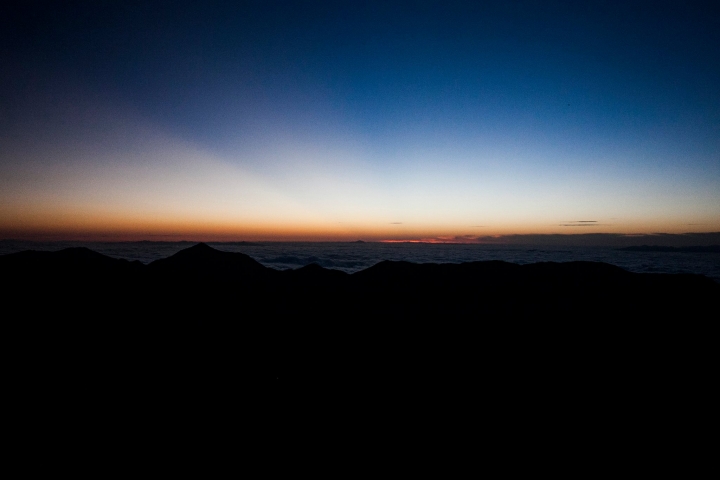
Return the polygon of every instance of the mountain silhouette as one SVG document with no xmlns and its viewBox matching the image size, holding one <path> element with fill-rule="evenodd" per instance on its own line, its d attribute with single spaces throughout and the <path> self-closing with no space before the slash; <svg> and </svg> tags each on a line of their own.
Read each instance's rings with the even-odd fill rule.
<svg viewBox="0 0 720 480">
<path fill-rule="evenodd" d="M 486 312 L 517 314 L 549 313 L 592 308 L 588 315 L 622 311 L 623 315 L 646 314 L 666 316 L 675 314 L 702 313 L 709 299 L 716 299 L 720 285 L 701 275 L 679 274 L 641 274 L 628 272 L 618 267 L 598 262 L 541 263 L 518 265 L 500 261 L 472 262 L 457 264 L 417 264 L 409 262 L 385 261 L 351 275 L 314 264 L 293 270 L 280 271 L 266 267 L 245 254 L 221 251 L 201 243 L 147 265 L 109 257 L 84 248 L 70 248 L 54 252 L 28 251 L 0 256 L 0 267 L 7 291 L 19 296 L 49 295 L 60 296 L 67 291 L 83 291 L 125 299 L 126 304 L 146 308 L 174 309 L 173 305 L 152 299 L 153 294 L 194 292 L 216 296 L 221 292 L 232 291 L 234 299 L 246 292 L 241 301 L 248 311 L 291 308 L 294 297 L 313 295 L 326 307 L 324 313 L 330 315 L 329 310 L 342 311 L 345 316 L 370 315 L 369 309 L 377 308 L 379 313 L 388 306 L 380 303 L 401 304 L 405 313 L 421 315 L 429 310 L 471 314 L 479 303 Z M 228 309 L 228 299 L 215 298 L 213 304 Z"/>
<path fill-rule="evenodd" d="M 231 408 L 243 398 L 270 390 L 278 412 L 294 408 L 281 402 L 299 392 L 331 386 L 355 398 L 401 390 L 435 398 L 442 392 L 450 398 L 494 399 L 493 408 L 523 410 L 531 397 L 535 407 L 563 416 L 584 407 L 582 401 L 568 407 L 559 398 L 617 395 L 656 406 L 669 387 L 699 399 L 705 377 L 710 379 L 720 285 L 701 275 L 638 274 L 598 262 L 542 263 L 519 265 L 499 261 L 437 264 L 385 261 L 352 275 L 313 264 L 294 270 L 280 271 L 265 267 L 247 255 L 221 251 L 200 243 L 149 265 L 111 258 L 81 247 L 46 253 L 29 251 L 0 256 L 5 329 L 19 382 L 54 392 L 52 398 L 75 398 L 76 393 L 90 390 L 133 406 L 136 397 L 170 408 L 181 398 L 210 399 Z"/>
<path fill-rule="evenodd" d="M 215 249 L 204 243 L 200 243 L 189 248 L 180 251 L 169 257 L 151 262 L 147 267 L 149 273 L 163 276 L 168 280 L 214 282 L 245 282 L 255 280 L 266 275 L 271 275 L 274 271 L 265 267 L 250 257 L 242 253 L 226 252 Z"/>
</svg>

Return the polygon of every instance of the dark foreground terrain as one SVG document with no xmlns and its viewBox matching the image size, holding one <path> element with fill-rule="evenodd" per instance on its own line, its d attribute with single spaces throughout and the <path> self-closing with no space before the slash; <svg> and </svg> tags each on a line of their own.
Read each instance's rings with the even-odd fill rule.
<svg viewBox="0 0 720 480">
<path fill-rule="evenodd" d="M 151 417 L 171 423 L 183 410 L 199 408 L 212 419 L 216 414 L 228 421 L 228 411 L 257 415 L 239 405 L 252 400 L 285 414 L 311 408 L 334 409 L 363 418 L 378 414 L 402 416 L 440 414 L 466 422 L 474 415 L 525 427 L 548 422 L 570 428 L 610 428 L 620 420 L 658 432 L 701 420 L 706 408 L 715 401 L 719 284 L 703 276 L 634 274 L 607 264 L 582 262 L 518 265 L 495 261 L 458 264 L 416 264 L 388 261 L 351 275 L 313 265 L 289 272 L 266 268 L 244 254 L 218 251 L 202 243 L 147 265 L 115 259 L 78 247 L 55 252 L 28 251 L 0 257 L 5 340 L 14 393 L 48 422 L 67 421 L 67 411 L 91 413 L 118 424 Z"/>
</svg>

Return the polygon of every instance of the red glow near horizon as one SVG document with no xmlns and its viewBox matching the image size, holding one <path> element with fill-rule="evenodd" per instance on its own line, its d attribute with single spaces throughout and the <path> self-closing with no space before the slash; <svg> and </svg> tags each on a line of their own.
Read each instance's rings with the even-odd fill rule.
<svg viewBox="0 0 720 480">
<path fill-rule="evenodd" d="M 420 239 L 402 239 L 398 240 L 394 239 L 386 239 L 378 241 L 381 243 L 418 243 L 441 244 L 475 244 L 482 243 L 474 239 L 460 239 L 452 238 L 454 239 L 434 238 L 424 238 Z"/>
</svg>

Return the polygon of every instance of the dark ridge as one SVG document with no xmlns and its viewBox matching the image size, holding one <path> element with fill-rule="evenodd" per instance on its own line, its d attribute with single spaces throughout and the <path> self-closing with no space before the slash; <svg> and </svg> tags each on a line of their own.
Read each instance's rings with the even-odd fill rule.
<svg viewBox="0 0 720 480">
<path fill-rule="evenodd" d="M 348 280 L 349 274 L 338 270 L 327 269 L 315 263 L 313 263 L 297 269 L 284 271 L 285 279 L 290 282 L 290 288 L 296 291 L 312 288 L 324 288 L 322 291 L 326 293 L 328 289 L 333 292 L 337 292 L 337 289 L 342 287 Z M 321 296 L 315 292 L 314 296 Z"/>
<path fill-rule="evenodd" d="M 377 415 L 396 397 L 400 411 L 418 408 L 414 418 L 432 412 L 490 412 L 505 419 L 549 418 L 554 429 L 564 419 L 572 423 L 588 411 L 599 424 L 623 418 L 624 412 L 646 411 L 649 428 L 671 411 L 683 411 L 683 421 L 701 421 L 713 373 L 720 285 L 701 275 L 635 274 L 607 264 L 591 262 L 516 264 L 497 261 L 454 264 L 420 264 L 385 261 L 351 275 L 312 264 L 296 270 L 280 271 L 265 267 L 246 255 L 221 251 L 200 243 L 150 265 L 111 258 L 81 247 L 46 253 L 29 251 L 0 256 L 0 280 L 3 294 L 5 350 L 12 379 L 4 383 L 14 395 L 21 395 L 36 412 L 48 411 L 47 398 L 62 418 L 113 416 L 118 423 L 159 422 L 158 415 L 167 415 L 169 427 L 187 412 L 200 409 L 220 422 L 250 399 L 272 407 L 272 419 L 294 412 L 303 416 L 310 408 L 336 409 Z M 304 405 L 313 392 L 330 391 L 320 403 Z M 644 422 L 634 413 L 633 426 Z"/>
<path fill-rule="evenodd" d="M 676 247 L 666 246 L 644 245 L 639 246 L 631 246 L 617 249 L 623 251 L 648 252 L 680 252 L 703 253 L 720 253 L 720 245 L 702 246 L 694 246 Z"/>
<path fill-rule="evenodd" d="M 130 262 L 126 260 L 113 258 L 93 251 L 84 247 L 72 247 L 53 252 L 29 250 L 0 256 L 0 264 L 3 274 L 9 274 L 16 275 L 20 278 L 34 277 L 39 281 L 46 281 L 48 276 L 65 276 L 70 277 L 91 274 L 103 277 L 120 273 L 128 274 L 140 272 L 144 266 L 141 262 L 137 261 Z"/>
<path fill-rule="evenodd" d="M 148 269 L 151 273 L 165 277 L 169 280 L 176 281 L 180 280 L 207 281 L 215 283 L 222 281 L 245 281 L 273 272 L 245 254 L 233 252 L 226 252 L 212 248 L 203 242 L 183 250 L 167 258 L 156 260 L 148 264 Z"/>
<path fill-rule="evenodd" d="M 342 271 L 323 268 L 323 267 L 316 263 L 312 263 L 294 270 L 291 270 L 299 274 L 316 275 L 328 275 L 336 278 L 340 277 L 345 278 L 348 274 Z"/>
<path fill-rule="evenodd" d="M 210 287 L 232 289 L 234 285 L 251 285 L 267 296 L 292 296 L 293 292 L 306 290 L 305 280 L 313 284 L 325 283 L 343 291 L 338 308 L 343 308 L 342 302 L 352 305 L 355 297 L 363 297 L 365 306 L 373 301 L 365 295 L 370 291 L 384 295 L 394 292 L 404 292 L 409 309 L 424 310 L 408 300 L 427 303 L 428 298 L 452 297 L 454 303 L 448 304 L 437 301 L 433 308 L 442 308 L 449 312 L 466 311 L 468 304 L 481 299 L 488 309 L 496 308 L 501 302 L 500 297 L 487 296 L 486 291 L 494 291 L 502 297 L 511 298 L 516 313 L 528 312 L 546 303 L 542 298 L 537 302 L 538 292 L 547 292 L 549 286 L 561 286 L 561 296 L 583 298 L 605 296 L 604 305 L 621 304 L 645 311 L 656 309 L 660 298 L 666 303 L 672 299 L 678 304 L 717 289 L 718 285 L 706 277 L 698 275 L 641 274 L 628 272 L 618 267 L 598 262 L 539 263 L 522 266 L 501 261 L 473 262 L 458 264 L 418 264 L 407 262 L 384 261 L 351 275 L 312 264 L 299 269 L 282 272 L 264 266 L 245 254 L 220 251 L 202 242 L 166 258 L 154 261 L 148 265 L 109 257 L 82 247 L 69 248 L 55 252 L 29 251 L 0 256 L 3 277 L 20 279 L 37 284 L 62 277 L 66 280 L 56 289 L 83 287 L 93 288 L 96 279 L 110 280 L 117 278 L 115 294 L 122 295 L 128 286 L 120 282 L 126 280 L 136 285 L 150 283 L 155 291 L 172 290 L 179 283 L 196 291 Z M 244 298 L 245 303 L 256 304 L 258 298 Z M 321 297 L 324 291 L 320 290 L 312 293 Z M 630 287 L 633 295 L 626 293 Z"/>
</svg>

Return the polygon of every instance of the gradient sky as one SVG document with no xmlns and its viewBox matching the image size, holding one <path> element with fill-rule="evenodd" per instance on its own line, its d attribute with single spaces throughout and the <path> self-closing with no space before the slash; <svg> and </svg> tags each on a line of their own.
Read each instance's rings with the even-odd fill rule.
<svg viewBox="0 0 720 480">
<path fill-rule="evenodd" d="M 515 234 L 720 232 L 720 8 L 716 2 L 542 2 L 439 2 L 102 2 L 50 2 L 12 1 L 0 8 L 0 238 L 59 238 L 242 240 L 460 239 Z"/>
</svg>

